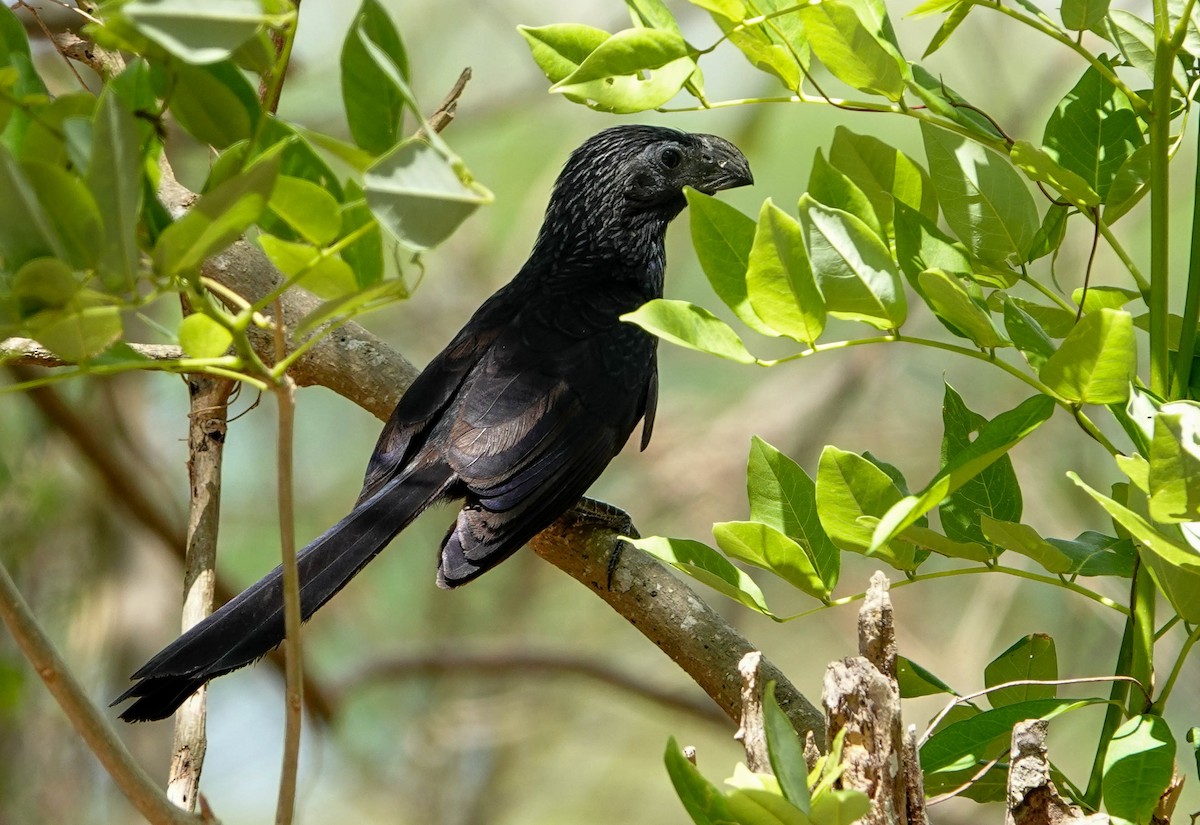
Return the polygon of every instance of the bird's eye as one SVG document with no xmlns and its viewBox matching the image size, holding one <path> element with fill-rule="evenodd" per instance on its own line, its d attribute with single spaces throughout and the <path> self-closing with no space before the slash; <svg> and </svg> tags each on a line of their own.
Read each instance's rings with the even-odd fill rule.
<svg viewBox="0 0 1200 825">
<path fill-rule="evenodd" d="M 671 147 L 664 148 L 660 155 L 660 160 L 664 167 L 668 169 L 673 169 L 679 166 L 683 158 L 682 154 L 677 148 Z"/>
</svg>

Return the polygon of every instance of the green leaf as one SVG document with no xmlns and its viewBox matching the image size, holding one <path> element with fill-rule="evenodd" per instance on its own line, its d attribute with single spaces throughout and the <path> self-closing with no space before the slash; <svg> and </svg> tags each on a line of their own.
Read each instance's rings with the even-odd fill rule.
<svg viewBox="0 0 1200 825">
<path fill-rule="evenodd" d="M 802 811 L 808 813 L 810 809 L 810 796 L 807 781 L 808 769 L 804 754 L 804 748 L 790 720 L 776 700 L 773 682 L 768 684 L 763 696 L 763 715 L 764 731 L 772 770 L 786 799 Z"/>
<path fill-rule="evenodd" d="M 66 307 L 79 291 L 82 285 L 69 265 L 58 258 L 47 257 L 32 259 L 20 267 L 12 278 L 11 292 L 19 301 L 23 314 L 37 312 L 44 309 L 60 309 Z"/>
<path fill-rule="evenodd" d="M 803 241 L 800 223 L 767 199 L 763 203 L 748 260 L 748 268 L 745 275 L 745 287 L 750 305 L 755 315 L 774 330 L 811 346 L 820 336 L 825 324 L 824 300 L 817 286 Z"/>
<path fill-rule="evenodd" d="M 885 235 L 871 202 L 857 184 L 827 161 L 819 148 L 815 155 L 808 186 L 808 194 L 815 200 L 825 205 L 839 209 L 856 217 L 876 235 L 882 239 Z"/>
<path fill-rule="evenodd" d="M 918 280 L 923 296 L 934 313 L 958 334 L 968 339 L 984 350 L 1012 345 L 996 328 L 989 312 L 974 301 L 956 277 L 939 269 L 930 269 L 919 274 Z"/>
<path fill-rule="evenodd" d="M 222 150 L 239 141 L 248 140 L 252 135 L 258 120 L 263 114 L 255 91 L 241 71 L 227 60 L 211 65 L 178 67 L 176 89 L 170 100 L 170 110 L 181 126 L 199 141 Z"/>
<path fill-rule="evenodd" d="M 1062 165 L 1050 153 L 1027 141 L 1017 140 L 1010 151 L 1010 156 L 1013 164 L 1020 169 L 1032 180 L 1047 184 L 1075 206 L 1082 209 L 1099 205 L 1101 198 L 1085 178 Z"/>
<path fill-rule="evenodd" d="M 1109 286 L 1089 286 L 1086 291 L 1082 287 L 1072 291 L 1072 300 L 1078 303 L 1082 300 L 1084 313 L 1090 313 L 1102 308 L 1119 309 L 1131 301 L 1140 297 L 1140 293 L 1133 290 Z"/>
<path fill-rule="evenodd" d="M 804 545 L 827 590 L 832 591 L 839 579 L 840 555 L 821 525 L 817 510 L 815 484 L 800 466 L 759 437 L 753 436 L 746 471 L 751 520 L 769 525 Z"/>
<path fill-rule="evenodd" d="M 384 277 L 384 266 L 382 232 L 364 201 L 365 196 L 357 182 L 351 181 L 347 188 L 347 196 L 348 204 L 342 208 L 341 222 L 343 227 L 343 234 L 348 235 L 368 223 L 375 225 L 357 240 L 342 249 L 341 257 L 350 266 L 359 287 L 369 287 L 379 283 Z"/>
<path fill-rule="evenodd" d="M 821 600 L 828 599 L 829 591 L 808 554 L 798 543 L 770 525 L 751 521 L 747 522 L 724 522 L 713 524 L 713 534 L 720 549 L 731 557 L 774 573 L 805 593 Z"/>
<path fill-rule="evenodd" d="M 308 242 L 317 246 L 327 245 L 337 237 L 341 229 L 340 206 L 334 197 L 319 186 L 301 178 L 280 175 L 277 180 L 268 207 L 282 220 Z"/>
<path fill-rule="evenodd" d="M 900 204 L 918 212 L 930 221 L 936 221 L 939 212 L 936 196 L 930 178 L 922 167 L 901 151 L 874 137 L 856 134 L 840 125 L 836 129 L 830 149 L 830 163 L 856 184 L 868 198 L 884 230 L 890 232 L 895 211 Z"/>
<path fill-rule="evenodd" d="M 1067 570 L 1067 575 L 1132 577 L 1136 552 L 1132 542 L 1126 538 L 1117 538 L 1090 531 L 1086 531 L 1073 540 L 1050 538 L 1046 540 L 1066 555 L 1071 561 L 1071 567 Z"/>
<path fill-rule="evenodd" d="M 233 342 L 233 336 L 231 332 L 215 320 L 207 315 L 199 313 L 193 313 L 183 318 L 180 324 L 178 333 L 179 343 L 185 353 L 194 358 L 216 358 L 225 354 Z"/>
<path fill-rule="evenodd" d="M 672 736 L 668 742 L 664 758 L 667 770 L 675 790 L 688 814 L 696 825 L 728 825 L 734 821 L 730 813 L 724 796 L 718 788 L 706 779 L 690 761 L 683 755 L 682 750 Z"/>
<path fill-rule="evenodd" d="M 871 809 L 871 801 L 863 791 L 852 789 L 829 789 L 812 800 L 812 821 L 824 825 L 852 825 L 860 821 Z"/>
<path fill-rule="evenodd" d="M 1136 150 L 1145 143 L 1139 121 L 1126 97 L 1094 67 L 1089 67 L 1076 84 L 1059 103 L 1046 125 L 1043 141 L 1045 151 L 1064 168 L 1078 175 L 1090 189 L 1103 198 L 1108 195 L 1117 172 Z"/>
<path fill-rule="evenodd" d="M 862 321 L 881 329 L 895 329 L 903 324 L 908 309 L 899 271 L 888 250 L 874 233 L 857 218 L 842 211 L 823 206 L 806 195 L 800 199 L 800 215 L 814 272 L 829 314 L 839 317 Z"/>
<path fill-rule="evenodd" d="M 946 683 L 926 669 L 913 661 L 902 656 L 897 656 L 897 681 L 901 699 L 941 694 L 958 695 L 956 691 Z"/>
<path fill-rule="evenodd" d="M 102 233 L 100 213 L 94 199 L 80 178 L 57 166 L 29 159 L 21 165 L 26 179 L 35 191 L 49 221 L 51 230 L 65 252 L 65 260 L 77 269 L 89 269 L 95 266 Z"/>
<path fill-rule="evenodd" d="M 1109 0 L 1064 0 L 1060 9 L 1060 14 L 1064 27 L 1070 30 L 1083 32 L 1094 28 L 1102 23 L 1109 10 Z"/>
<path fill-rule="evenodd" d="M 340 58 L 340 74 L 342 93 L 351 135 L 356 144 L 374 155 L 382 154 L 393 147 L 400 139 L 404 108 L 409 104 L 408 95 L 394 83 L 397 75 L 406 82 L 410 76 L 407 53 L 400 35 L 383 6 L 378 0 L 364 0 L 346 35 Z"/>
<path fill-rule="evenodd" d="M 922 56 L 926 58 L 933 54 L 945 44 L 953 33 L 966 18 L 974 6 L 967 2 L 961 2 L 956 4 L 950 9 L 950 13 L 931 39 Z"/>
<path fill-rule="evenodd" d="M 1016 723 L 1031 719 L 1048 720 L 1072 710 L 1094 704 L 1102 704 L 1107 701 L 1099 698 L 1077 699 L 1039 699 L 1021 702 L 986 711 L 949 725 L 933 734 L 920 750 L 920 759 L 923 770 L 927 776 L 943 772 L 976 767 L 988 744 L 998 737 L 1008 735 Z"/>
<path fill-rule="evenodd" d="M 33 337 L 65 361 L 76 363 L 82 363 L 101 353 L 119 339 L 124 329 L 117 306 L 92 306 L 77 310 L 58 310 L 42 312 L 31 321 Z"/>
<path fill-rule="evenodd" d="M 940 503 L 939 512 L 942 525 L 948 537 L 961 542 L 974 542 L 987 546 L 985 552 L 989 557 L 996 553 L 981 528 L 981 516 L 1010 521 L 1020 520 L 1023 506 L 1022 495 L 1010 456 L 1002 455 L 972 478 L 966 480 Z M 944 432 L 941 447 L 941 465 L 947 466 L 972 446 L 974 434 L 981 432 L 988 420 L 968 408 L 961 395 L 946 382 L 942 412 Z"/>
<path fill-rule="evenodd" d="M 67 258 L 65 247 L 56 232 L 53 223 L 38 199 L 36 191 L 18 163 L 4 146 L 0 144 L 0 251 L 7 269 L 15 270 L 27 261 L 41 257 Z"/>
<path fill-rule="evenodd" d="M 904 93 L 907 66 L 891 46 L 871 32 L 863 23 L 852 6 L 840 0 L 825 0 L 825 2 L 800 7 L 799 13 L 813 51 L 835 77 L 856 89 L 881 95 L 893 101 L 899 101 Z"/>
<path fill-rule="evenodd" d="M 1073 566 L 1072 561 L 1063 551 L 1040 536 L 1037 531 L 1027 525 L 999 520 L 984 516 L 981 521 L 983 533 L 990 542 L 1003 549 L 1012 551 L 1033 559 L 1051 573 L 1064 574 L 1069 572 Z"/>
<path fill-rule="evenodd" d="M 581 24 L 557 24 L 540 27 L 518 26 L 518 30 L 525 40 L 531 51 L 533 59 L 552 83 L 558 83 L 573 73 L 586 58 L 611 36 L 609 32 Z"/>
<path fill-rule="evenodd" d="M 1047 210 L 1025 257 L 1027 263 L 1058 251 L 1065 237 L 1065 231 L 1068 217 L 1071 213 L 1071 207 L 1064 204 L 1052 204 Z"/>
<path fill-rule="evenodd" d="M 703 308 L 685 301 L 661 299 L 653 299 L 633 312 L 621 316 L 622 320 L 632 323 L 663 339 L 679 345 L 745 364 L 757 364 L 757 359 L 747 351 L 739 336 L 726 324 Z"/>
<path fill-rule="evenodd" d="M 1022 178 L 1003 157 L 959 135 L 930 125 L 923 121 L 921 127 L 934 187 L 948 224 L 973 255 L 989 263 L 1002 264 L 1011 259 L 1023 260 L 1039 225 L 1036 207 Z"/>
<path fill-rule="evenodd" d="M 1148 566 L 1156 584 L 1183 619 L 1193 623 L 1200 621 L 1200 555 L 1180 541 L 1161 532 L 1140 516 L 1119 503 L 1091 488 L 1072 472 L 1067 475 L 1091 496 L 1108 514 L 1140 543 L 1139 556 Z"/>
<path fill-rule="evenodd" d="M 1177 401 L 1163 404 L 1155 418 L 1149 458 L 1149 487 L 1150 493 L 1149 512 L 1152 519 L 1158 522 L 1200 522 L 1200 404 L 1190 401 Z"/>
<path fill-rule="evenodd" d="M 1040 379 L 1053 391 L 1068 401 L 1098 404 L 1120 403 L 1128 399 L 1130 383 L 1136 374 L 1136 355 L 1132 316 L 1127 312 L 1108 309 L 1100 309 L 1083 317 L 1066 338 L 1058 350 L 1046 360 L 1039 372 Z"/>
<path fill-rule="evenodd" d="M 112 89 L 106 89 L 100 96 L 95 115 L 91 159 L 87 174 L 87 182 L 97 206 L 103 225 L 103 238 L 99 247 L 99 271 L 105 286 L 114 291 L 130 289 L 139 271 L 139 254 L 137 228 L 142 199 L 142 168 L 137 139 L 137 123 L 132 113 Z"/>
<path fill-rule="evenodd" d="M 1055 401 L 1046 395 L 1036 395 L 980 427 L 978 437 L 948 460 L 927 487 L 917 496 L 910 496 L 893 504 L 889 511 L 881 516 L 871 541 L 871 550 L 884 545 L 947 497 L 1001 457 L 1048 419 L 1054 410 Z"/>
<path fill-rule="evenodd" d="M 756 232 L 756 223 L 735 208 L 718 199 L 688 188 L 684 191 L 689 205 L 691 237 L 697 257 L 714 291 L 742 322 L 755 331 L 771 336 L 776 333 L 758 317 L 749 300 L 746 278 L 750 255 Z"/>
<path fill-rule="evenodd" d="M 596 108 L 617 113 L 631 113 L 659 107 L 675 96 L 697 68 L 689 47 L 680 35 L 659 29 L 634 28 L 618 32 L 595 48 L 571 74 L 551 86 L 550 91 L 575 96 L 593 101 Z"/>
<path fill-rule="evenodd" d="M 894 212 L 894 229 L 897 260 L 902 270 L 915 288 L 919 290 L 918 278 L 921 272 L 934 269 L 969 277 L 973 274 L 970 260 L 964 247 L 941 231 L 933 221 L 923 214 L 902 203 L 897 203 Z"/>
<path fill-rule="evenodd" d="M 744 26 L 742 22 L 747 14 L 747 10 L 740 0 L 706 0 L 699 2 L 692 0 L 694 5 L 699 5 L 708 10 L 723 33 L 742 53 L 752 66 L 779 79 L 784 88 L 794 92 L 800 82 L 802 66 L 806 71 L 810 60 L 810 48 L 806 39 L 801 36 L 786 42 L 765 26 Z M 776 25 L 782 29 L 793 18 L 799 20 L 798 16 L 789 15 L 774 19 L 779 21 Z M 757 5 L 766 12 L 766 6 L 776 5 L 780 0 L 773 2 L 761 2 Z"/>
<path fill-rule="evenodd" d="M 1048 634 L 1030 634 L 1015 643 L 1003 653 L 986 666 L 984 673 L 985 688 L 993 688 L 1010 682 L 1036 680 L 1041 681 L 1058 680 L 1058 667 L 1055 643 Z M 1056 685 L 1020 685 L 993 691 L 986 695 L 993 709 L 1023 702 L 1042 699 L 1055 699 L 1057 692 Z"/>
<path fill-rule="evenodd" d="M 978 543 L 955 541 L 929 528 L 913 523 L 899 532 L 898 537 L 919 547 L 950 558 L 958 558 L 980 562 L 990 562 L 994 555 L 983 545 Z"/>
<path fill-rule="evenodd" d="M 1176 744 L 1167 722 L 1160 716 L 1146 714 L 1131 718 L 1114 733 L 1105 753 L 1103 771 L 1102 791 L 1106 811 L 1111 815 L 1139 823 L 1149 823 L 1160 798 L 1172 781 Z"/>
<path fill-rule="evenodd" d="M 18 100 L 47 95 L 48 91 L 33 63 L 31 51 L 24 25 L 7 4 L 0 5 L 0 68 L 9 70 L 9 80 L 4 86 L 11 86 L 9 91 L 13 98 Z M 0 118 L 0 122 L 7 118 L 7 123 L 0 123 L 0 144 L 15 152 L 19 150 L 31 121 L 28 113 L 17 109 Z M 6 103 L 0 102 L 0 111 L 8 109 Z"/>
<path fill-rule="evenodd" d="M 288 278 L 298 278 L 297 283 L 322 298 L 333 299 L 352 292 L 359 286 L 350 265 L 338 257 L 323 256 L 321 250 L 309 244 L 291 242 L 266 234 L 259 236 L 259 242 L 270 260 Z"/>
<path fill-rule="evenodd" d="M 811 820 L 779 794 L 759 789 L 734 789 L 727 792 L 726 800 L 733 822 L 749 825 L 811 825 Z"/>
<path fill-rule="evenodd" d="M 768 609 L 761 591 L 755 582 L 747 574 L 736 567 L 717 551 L 700 542 L 692 540 L 653 536 L 642 538 L 625 540 L 635 547 L 689 575 L 717 591 L 754 610 L 775 619 Z"/>
<path fill-rule="evenodd" d="M 822 452 L 819 463 L 816 487 L 816 497 L 821 525 L 834 544 L 850 552 L 866 553 L 870 546 L 873 529 L 872 523 L 863 523 L 863 516 L 879 518 L 891 507 L 902 498 L 902 494 L 889 476 L 867 459 L 828 445 Z M 917 550 L 905 542 L 893 541 L 886 547 L 881 547 L 873 554 L 899 569 L 910 570 L 918 567 Z"/>
<path fill-rule="evenodd" d="M 154 250 L 155 267 L 161 275 L 173 276 L 194 271 L 209 257 L 223 250 L 238 239 L 262 214 L 270 197 L 278 173 L 279 159 L 277 154 L 262 159 L 241 174 L 224 182 L 202 196 L 189 210 L 162 233 Z"/>
<path fill-rule="evenodd" d="M 1117 171 L 1108 190 L 1103 213 L 1105 223 L 1112 224 L 1134 207 L 1150 189 L 1150 146 L 1146 144 L 1137 149 L 1128 157 Z"/>
<path fill-rule="evenodd" d="M 368 170 L 364 177 L 364 187 L 368 205 L 382 226 L 398 240 L 416 250 L 428 249 L 444 241 L 480 205 L 490 203 L 494 197 L 487 189 L 473 180 L 459 161 L 446 157 L 438 148 L 419 138 L 411 138 L 398 145 Z"/>
<path fill-rule="evenodd" d="M 264 13 L 260 0 L 206 0 L 203 5 L 187 0 L 132 0 L 120 7 L 120 13 L 130 20 L 138 32 L 185 62 L 195 64 L 213 63 L 227 58 L 240 46 L 255 35 L 260 27 L 270 22 L 271 17 Z"/>
</svg>

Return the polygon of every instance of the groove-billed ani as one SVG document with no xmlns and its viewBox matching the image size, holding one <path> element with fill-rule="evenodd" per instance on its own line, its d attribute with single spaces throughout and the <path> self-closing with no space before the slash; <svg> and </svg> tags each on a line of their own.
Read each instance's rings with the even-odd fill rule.
<svg viewBox="0 0 1200 825">
<path fill-rule="evenodd" d="M 649 441 L 657 396 L 656 339 L 618 317 L 663 294 L 665 227 L 685 207 L 684 186 L 708 193 L 753 182 L 747 161 L 734 145 L 718 137 L 647 126 L 620 126 L 598 133 L 573 153 L 557 180 L 532 254 L 515 278 L 486 301 L 404 394 L 381 434 L 353 511 L 298 553 L 302 618 L 307 620 L 425 508 L 444 499 L 466 499 L 439 552 L 437 583 L 445 588 L 465 584 L 505 559 L 576 503 L 643 420 L 642 447 Z M 138 681 L 114 703 L 137 697 L 120 718 L 136 721 L 164 718 L 207 681 L 255 661 L 283 640 L 282 569 L 276 569 L 159 652 L 132 677 Z"/>
</svg>

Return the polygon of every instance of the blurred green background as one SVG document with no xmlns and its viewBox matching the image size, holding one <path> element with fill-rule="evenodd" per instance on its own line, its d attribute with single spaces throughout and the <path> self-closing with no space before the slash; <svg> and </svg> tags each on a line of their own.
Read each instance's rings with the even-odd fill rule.
<svg viewBox="0 0 1200 825">
<path fill-rule="evenodd" d="M 660 761 L 669 734 L 698 748 L 701 769 L 715 780 L 729 775 L 740 755 L 731 724 L 715 724 L 579 676 L 445 674 L 352 685 L 353 674 L 387 657 L 447 650 L 568 653 L 695 698 L 701 692 L 634 629 L 558 571 L 526 551 L 465 590 L 448 593 L 434 587 L 435 549 L 451 513 L 428 513 L 306 628 L 308 672 L 337 698 L 334 724 L 305 728 L 297 821 L 457 825 L 686 822 Z M 943 379 L 988 417 L 1015 405 L 1028 391 L 949 355 L 902 347 L 864 347 L 761 371 L 666 346 L 661 347 L 661 398 L 654 442 L 643 455 L 627 449 L 592 492 L 630 511 L 642 533 L 708 538 L 711 522 L 746 518 L 744 466 L 751 435 L 760 435 L 813 472 L 823 444 L 876 453 L 920 485 L 937 470 Z M 532 242 L 552 182 L 567 153 L 587 136 L 620 120 L 552 97 L 515 26 L 581 21 L 613 32 L 629 24 L 619 0 L 387 3 L 407 42 L 419 96 L 431 111 L 467 65 L 475 72 L 446 137 L 497 198 L 428 259 L 416 296 L 362 320 L 420 366 L 436 353 L 482 300 L 518 270 Z M 137 665 L 177 634 L 180 571 L 153 536 L 115 507 L 110 491 L 24 397 L 0 397 L 0 547 L 31 603 L 97 701 L 107 704 Z M 1025 633 L 1053 634 L 1063 677 L 1110 672 L 1120 631 L 1116 613 L 1042 585 L 989 574 L 895 589 L 901 651 L 964 692 L 981 687 L 983 666 Z M 4 634 L 0 636 L 0 823 L 123 823 L 137 820 Z M 916 125 L 902 118 L 810 106 L 774 105 L 636 118 L 726 136 L 750 157 L 757 185 L 721 196 L 751 215 L 767 196 L 790 210 L 804 189 L 813 155 L 840 125 L 896 143 L 924 162 Z M 978 11 L 926 65 L 998 119 L 1012 135 L 1036 140 L 1052 107 L 1083 70 L 1078 58 Z M 226 825 L 267 822 L 273 815 L 284 719 L 278 671 L 262 665 L 220 680 L 209 691 L 209 751 L 201 788 Z M 57 386 L 84 422 L 147 481 L 182 524 L 186 498 L 187 393 L 181 380 L 160 374 Z M 246 586 L 277 562 L 272 401 L 244 392 L 235 405 L 226 456 L 220 566 L 230 582 Z M 353 501 L 379 426 L 368 414 L 322 388 L 300 391 L 296 442 L 298 538 L 308 540 L 344 514 Z M 1106 455 L 1059 415 L 1013 452 L 1025 495 L 1025 520 L 1046 535 L 1069 536 L 1107 523 L 1063 473 L 1070 467 L 1096 482 L 1117 477 Z M 356 4 L 303 0 L 297 47 L 280 114 L 313 128 L 345 135 L 336 68 L 340 44 Z M 827 661 L 856 653 L 855 607 L 841 607 L 781 626 L 703 592 L 815 701 Z M 691 251 L 685 214 L 668 235 L 668 296 L 717 306 Z M 1051 754 L 1081 783 L 1103 710 L 1090 709 L 1051 725 Z M 726 46 L 703 63 L 711 99 L 779 93 Z M 154 775 L 166 777 L 172 726 L 159 723 L 121 729 L 128 743 Z M 1178 733 L 1200 719 L 1200 682 L 1193 662 L 1180 680 L 1170 720 Z M 1064 291 L 1078 286 L 1091 237 L 1076 227 L 1056 270 Z M 919 55 L 939 21 L 901 19 L 914 3 L 889 6 L 907 54 Z M 1001 822 L 1002 812 L 955 800 L 931 811 L 940 823 Z M 672 1 L 687 37 L 702 46 L 718 35 L 701 9 Z M 848 555 L 837 596 L 862 591 L 875 563 Z M 784 615 L 815 606 L 785 586 L 763 580 L 768 601 Z M 183 148 L 173 158 L 184 181 L 202 181 L 207 158 Z M 933 698 L 907 704 L 905 720 L 921 728 L 942 704 Z M 65 88 L 73 81 L 35 34 L 46 73 Z M 1189 755 L 1180 756 L 1189 784 L 1179 811 L 1200 808 Z M 1143 207 L 1118 229 L 1136 257 Z M 910 320 L 911 332 L 939 329 L 923 314 Z M 1178 162 L 1176 180 L 1191 181 L 1189 157 Z M 1114 272 L 1101 253 L 1095 283 Z M 751 339 L 751 350 L 770 355 L 769 342 Z M 1189 215 L 1181 214 L 1177 238 L 1187 237 Z"/>
</svg>

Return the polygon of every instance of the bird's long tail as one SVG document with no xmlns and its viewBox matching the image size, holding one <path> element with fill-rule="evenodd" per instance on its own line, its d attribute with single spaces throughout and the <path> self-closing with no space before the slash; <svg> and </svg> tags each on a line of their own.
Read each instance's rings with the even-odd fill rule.
<svg viewBox="0 0 1200 825">
<path fill-rule="evenodd" d="M 282 567 L 277 568 L 164 648 L 131 677 L 138 681 L 111 704 L 115 705 L 129 698 L 137 698 L 119 717 L 130 722 L 162 719 L 172 714 L 185 699 L 210 680 L 256 661 L 284 640 Z M 301 588 L 301 613 L 304 621 L 343 587 L 425 508 L 443 496 L 454 477 L 443 465 L 407 471 L 381 487 L 375 494 L 357 504 L 352 512 L 300 551 L 297 558 Z"/>
</svg>

